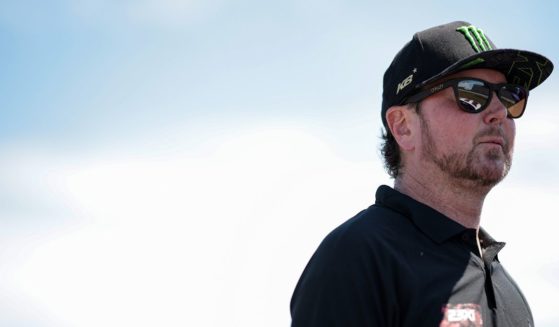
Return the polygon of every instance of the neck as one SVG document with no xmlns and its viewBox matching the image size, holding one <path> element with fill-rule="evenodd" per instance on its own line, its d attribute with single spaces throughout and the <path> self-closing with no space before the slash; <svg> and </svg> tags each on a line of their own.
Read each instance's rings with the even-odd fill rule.
<svg viewBox="0 0 559 327">
<path fill-rule="evenodd" d="M 491 187 L 475 185 L 474 181 L 463 181 L 449 180 L 443 176 L 436 178 L 419 175 L 404 173 L 395 180 L 394 188 L 400 192 L 407 195 L 420 202 L 438 211 L 451 219 L 468 228 L 479 229 L 482 208 L 485 198 Z"/>
</svg>

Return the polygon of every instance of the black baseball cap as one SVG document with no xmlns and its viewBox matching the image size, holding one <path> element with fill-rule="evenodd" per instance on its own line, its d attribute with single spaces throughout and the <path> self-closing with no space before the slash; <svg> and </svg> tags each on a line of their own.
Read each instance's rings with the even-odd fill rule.
<svg viewBox="0 0 559 327">
<path fill-rule="evenodd" d="M 493 69 L 502 72 L 506 77 L 508 83 L 523 85 L 530 90 L 542 83 L 551 73 L 553 69 L 552 61 L 541 55 L 530 51 L 511 49 L 498 49 L 482 30 L 465 21 L 458 21 L 434 27 L 415 33 L 413 37 L 396 55 L 384 75 L 383 84 L 382 119 L 383 125 L 387 127 L 385 115 L 387 110 L 392 106 L 404 104 L 407 98 L 425 86 L 444 77 L 466 69 L 483 68 Z"/>
</svg>

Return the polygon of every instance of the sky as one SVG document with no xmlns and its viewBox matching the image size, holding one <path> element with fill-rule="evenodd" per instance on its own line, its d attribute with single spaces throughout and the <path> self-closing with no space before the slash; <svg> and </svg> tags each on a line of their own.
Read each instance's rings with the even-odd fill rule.
<svg viewBox="0 0 559 327">
<path fill-rule="evenodd" d="M 482 28 L 498 47 L 532 50 L 559 64 L 558 22 L 559 3 L 552 1 L 399 2 L 290 0 L 279 1 L 221 0 L 92 0 L 0 1 L 0 295 L 0 326 L 289 326 L 289 299 L 303 268 L 322 239 L 331 230 L 374 202 L 375 189 L 381 184 L 393 185 L 383 168 L 379 152 L 382 75 L 395 54 L 418 30 L 461 19 Z M 559 314 L 552 296 L 559 292 L 559 251 L 554 241 L 558 180 L 559 115 L 555 109 L 559 80 L 555 74 L 531 93 L 526 114 L 518 121 L 515 157 L 511 173 L 486 199 L 481 223 L 496 239 L 508 242 L 499 258 L 521 287 L 532 308 L 537 326 L 559 326 Z"/>
</svg>

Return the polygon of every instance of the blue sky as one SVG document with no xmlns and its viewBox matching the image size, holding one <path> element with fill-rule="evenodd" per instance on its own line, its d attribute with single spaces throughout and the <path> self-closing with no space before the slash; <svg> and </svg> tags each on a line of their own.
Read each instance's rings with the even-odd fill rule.
<svg viewBox="0 0 559 327">
<path fill-rule="evenodd" d="M 324 122 L 344 118 L 340 108 L 354 103 L 359 107 L 371 111 L 379 102 L 381 76 L 392 55 L 410 36 L 410 32 L 439 23 L 463 18 L 483 27 L 500 47 L 522 47 L 554 56 L 558 45 L 553 41 L 553 16 L 558 12 L 556 4 L 526 6 L 492 3 L 460 15 L 459 7 L 432 4 L 412 5 L 403 3 L 382 5 L 363 1 L 340 2 L 294 1 L 277 2 L 225 1 L 169 1 L 117 2 L 88 0 L 75 4 L 70 1 L 24 1 L 5 4 L 2 16 L 2 58 L 6 68 L 0 81 L 3 107 L 12 109 L 3 114 L 1 134 L 5 139 L 37 137 L 46 142 L 63 143 L 94 139 L 112 143 L 115 135 L 126 138 L 157 131 L 173 122 L 200 124 L 222 119 L 226 121 L 295 120 L 306 120 L 317 114 Z"/>
<path fill-rule="evenodd" d="M 14 326 L 184 325 L 207 326 L 284 326 L 289 323 L 288 304 L 293 287 L 308 258 L 327 232 L 372 202 L 377 185 L 391 182 L 384 174 L 378 152 L 382 75 L 393 56 L 417 30 L 456 20 L 465 20 L 480 27 L 501 48 L 519 48 L 539 52 L 559 64 L 559 46 L 556 35 L 559 4 L 553 1 L 459 2 L 436 1 L 427 3 L 404 1 L 379 4 L 371 1 L 293 1 L 162 0 L 126 1 L 90 0 L 27 1 L 1 1 L 0 30 L 0 178 L 0 260 L 6 264 L 0 271 L 0 324 Z M 551 213 L 555 210 L 558 176 L 556 149 L 559 145 L 556 72 L 531 94 L 526 114 L 517 123 L 516 157 L 510 176 L 488 197 L 482 221 L 493 235 L 508 242 L 501 258 L 525 291 L 539 326 L 556 326 L 559 321 L 554 305 L 545 301 L 548 292 L 559 290 L 559 253 L 553 243 Z"/>
</svg>

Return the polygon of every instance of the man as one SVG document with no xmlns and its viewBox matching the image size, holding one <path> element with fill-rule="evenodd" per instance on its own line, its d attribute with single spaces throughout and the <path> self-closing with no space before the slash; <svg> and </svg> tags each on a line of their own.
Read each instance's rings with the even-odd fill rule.
<svg viewBox="0 0 559 327">
<path fill-rule="evenodd" d="M 534 326 L 531 311 L 521 291 L 499 262 L 497 255 L 505 244 L 494 240 L 479 224 L 484 200 L 489 191 L 506 176 L 511 164 L 515 134 L 515 119 L 521 117 L 525 110 L 529 91 L 543 82 L 552 73 L 553 65 L 547 58 L 532 52 L 508 49 L 497 49 L 481 30 L 465 22 L 454 22 L 416 33 L 396 56 L 384 75 L 382 117 L 385 130 L 383 152 L 389 174 L 395 179 L 393 188 L 381 185 L 377 191 L 375 204 L 338 227 L 325 238 L 306 267 L 295 289 L 291 303 L 292 326 Z"/>
</svg>

